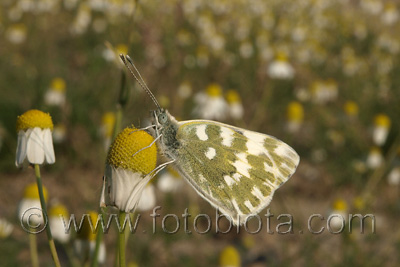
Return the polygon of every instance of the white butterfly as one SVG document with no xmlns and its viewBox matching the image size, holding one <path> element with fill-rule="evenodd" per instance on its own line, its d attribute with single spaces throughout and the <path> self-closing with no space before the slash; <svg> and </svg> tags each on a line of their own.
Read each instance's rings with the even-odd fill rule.
<svg viewBox="0 0 400 267">
<path fill-rule="evenodd" d="M 195 120 L 178 122 L 168 111 L 160 107 L 157 101 L 146 85 L 138 72 L 140 81 L 129 67 L 127 61 L 136 69 L 129 56 L 119 55 L 135 78 L 153 100 L 157 107 L 153 114 L 153 119 L 155 135 L 160 150 L 170 161 L 163 164 L 172 164 L 197 192 L 201 196 L 224 214 L 236 225 L 244 223 L 247 216 L 258 213 L 268 206 L 276 189 L 278 188 L 292 176 L 298 166 L 300 158 L 296 152 L 288 145 L 274 137 L 221 123 L 207 120 Z"/>
</svg>

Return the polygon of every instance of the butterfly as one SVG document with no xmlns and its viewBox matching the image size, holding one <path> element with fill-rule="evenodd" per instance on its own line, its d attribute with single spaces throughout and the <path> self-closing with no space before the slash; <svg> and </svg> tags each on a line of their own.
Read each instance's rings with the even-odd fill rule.
<svg viewBox="0 0 400 267">
<path fill-rule="evenodd" d="M 160 152 L 170 160 L 163 165 L 172 164 L 175 168 L 196 191 L 203 198 L 220 211 L 235 225 L 242 225 L 249 216 L 259 213 L 270 204 L 275 191 L 293 175 L 301 159 L 294 149 L 285 143 L 272 136 L 209 120 L 200 120 L 178 121 L 166 110 L 161 107 L 137 70 L 129 56 L 125 56 L 121 54 L 121 58 L 138 83 L 145 89 L 158 108 L 152 112 L 154 133 Z M 139 78 L 134 74 L 127 62 L 135 69 L 138 74 Z"/>
</svg>

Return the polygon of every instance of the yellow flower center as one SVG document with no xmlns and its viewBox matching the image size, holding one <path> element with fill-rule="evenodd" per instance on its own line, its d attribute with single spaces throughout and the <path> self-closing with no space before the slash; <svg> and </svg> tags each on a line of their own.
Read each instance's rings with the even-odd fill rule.
<svg viewBox="0 0 400 267">
<path fill-rule="evenodd" d="M 111 137 L 111 136 L 113 133 L 115 121 L 115 114 L 112 112 L 107 112 L 103 115 L 102 119 L 102 123 L 104 128 L 104 133 L 106 137 Z"/>
<path fill-rule="evenodd" d="M 135 172 L 139 172 L 143 174 L 147 174 L 155 168 L 157 159 L 157 147 L 155 143 L 151 146 L 146 148 L 155 139 L 145 131 L 127 127 L 116 137 L 110 148 L 107 158 L 107 164 L 108 164 Z M 140 150 L 140 153 L 134 154 Z"/>
<path fill-rule="evenodd" d="M 85 216 L 81 229 L 77 233 L 77 237 L 80 239 L 88 240 L 93 242 L 96 238 L 96 234 L 98 230 L 102 231 L 100 221 L 96 230 L 93 229 L 95 229 L 98 217 L 98 213 L 94 211 L 90 211 L 86 213 L 90 216 Z"/>
<path fill-rule="evenodd" d="M 222 89 L 220 85 L 213 83 L 215 84 L 211 84 L 207 87 L 206 92 L 208 96 L 213 97 L 218 97 L 222 95 Z"/>
<path fill-rule="evenodd" d="M 354 116 L 358 114 L 359 107 L 358 106 L 354 101 L 347 101 L 345 104 L 344 109 L 346 113 L 347 114 L 351 116 Z"/>
<path fill-rule="evenodd" d="M 391 124 L 391 120 L 390 119 L 387 115 L 383 114 L 379 114 L 376 116 L 375 117 L 374 121 L 375 125 L 380 126 L 387 128 L 389 128 Z"/>
<path fill-rule="evenodd" d="M 287 114 L 288 120 L 292 121 L 296 121 L 300 122 L 303 121 L 304 117 L 304 111 L 303 107 L 300 102 L 295 101 L 293 101 L 289 103 L 287 110 Z"/>
<path fill-rule="evenodd" d="M 240 260 L 240 256 L 237 250 L 232 246 L 227 246 L 221 253 L 220 258 L 220 262 L 219 266 L 223 267 L 224 266 L 229 266 L 233 267 L 237 266 L 237 267 L 241 266 Z"/>
<path fill-rule="evenodd" d="M 340 199 L 339 199 L 335 201 L 333 205 L 333 209 L 339 211 L 346 211 L 347 209 L 347 204 L 344 200 Z"/>
<path fill-rule="evenodd" d="M 128 52 L 128 48 L 127 45 L 123 44 L 119 44 L 118 46 L 117 44 L 116 51 L 118 55 L 120 54 L 124 54 L 125 56 Z"/>
<path fill-rule="evenodd" d="M 233 103 L 240 103 L 241 101 L 239 94 L 234 90 L 229 90 L 226 94 L 226 96 L 227 102 L 232 104 Z"/>
<path fill-rule="evenodd" d="M 35 109 L 31 110 L 30 110 L 19 116 L 18 115 L 16 127 L 17 132 L 24 130 L 24 131 L 28 129 L 38 127 L 42 129 L 47 129 L 53 130 L 53 125 L 51 117 L 49 113 L 45 113 L 41 111 Z"/>
<path fill-rule="evenodd" d="M 40 200 L 39 193 L 36 182 L 31 184 L 25 187 L 24 195 L 24 199 L 35 199 Z M 47 202 L 48 197 L 48 193 L 46 188 L 43 185 L 43 193 L 45 201 Z"/>
<path fill-rule="evenodd" d="M 69 214 L 65 206 L 60 204 L 58 204 L 49 209 L 49 216 L 52 217 L 59 217 L 61 215 L 63 216 L 65 220 L 68 219 Z"/>
<path fill-rule="evenodd" d="M 65 91 L 66 85 L 65 81 L 61 78 L 56 78 L 52 80 L 51 85 L 51 89 L 56 91 L 63 92 Z"/>
</svg>

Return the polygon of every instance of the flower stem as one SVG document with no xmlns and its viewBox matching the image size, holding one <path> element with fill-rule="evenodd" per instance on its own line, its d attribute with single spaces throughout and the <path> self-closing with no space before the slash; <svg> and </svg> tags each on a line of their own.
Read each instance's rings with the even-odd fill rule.
<svg viewBox="0 0 400 267">
<path fill-rule="evenodd" d="M 126 248 L 125 239 L 125 233 L 124 229 L 118 229 L 119 233 L 118 237 L 119 241 L 119 265 L 120 267 L 124 267 L 126 266 L 125 261 L 125 246 Z M 120 225 L 123 225 L 123 223 L 125 219 L 126 214 L 124 211 L 120 211 L 119 216 Z"/>
<path fill-rule="evenodd" d="M 97 267 L 98 265 L 98 258 L 100 247 L 101 242 L 103 238 L 103 230 L 101 227 L 101 229 L 97 231 L 96 238 L 95 250 L 94 251 L 92 261 L 90 266 L 93 267 Z M 100 207 L 99 212 L 99 216 L 102 216 L 103 214 L 103 213 Z"/>
<path fill-rule="evenodd" d="M 30 233 L 29 236 L 30 251 L 32 264 L 33 267 L 39 267 L 38 253 L 37 250 L 37 243 L 36 234 L 32 233 Z"/>
<path fill-rule="evenodd" d="M 36 178 L 38 189 L 40 200 L 42 211 L 44 221 L 48 223 L 47 210 L 43 192 L 41 177 L 40 172 L 40 167 L 38 164 L 34 164 Z M 59 260 L 57 252 L 55 246 L 50 227 L 49 225 L 46 225 L 46 232 L 52 257 L 54 261 L 56 267 L 60 267 L 61 266 Z"/>
</svg>

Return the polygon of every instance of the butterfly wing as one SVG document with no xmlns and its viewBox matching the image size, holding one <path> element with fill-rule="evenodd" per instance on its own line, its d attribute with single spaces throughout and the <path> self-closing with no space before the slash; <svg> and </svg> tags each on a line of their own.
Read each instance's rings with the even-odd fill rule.
<svg viewBox="0 0 400 267">
<path fill-rule="evenodd" d="M 175 166 L 182 175 L 195 189 L 200 195 L 223 213 L 229 216 L 234 224 L 242 224 L 249 214 L 256 214 L 269 205 L 275 190 L 290 178 L 295 171 L 299 163 L 299 156 L 292 148 L 283 142 L 271 136 L 251 131 L 216 122 L 203 120 L 179 122 L 176 138 L 181 144 L 175 152 Z"/>
</svg>

